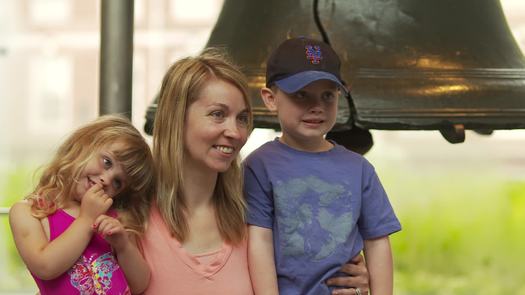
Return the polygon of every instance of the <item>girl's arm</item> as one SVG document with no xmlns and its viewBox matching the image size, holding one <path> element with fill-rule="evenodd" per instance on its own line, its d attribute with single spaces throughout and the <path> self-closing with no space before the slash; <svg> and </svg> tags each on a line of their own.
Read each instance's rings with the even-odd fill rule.
<svg viewBox="0 0 525 295">
<path fill-rule="evenodd" d="M 93 232 L 92 224 L 97 216 L 107 210 L 111 205 L 112 201 L 92 187 L 84 197 L 79 217 L 58 237 L 50 242 L 46 236 L 40 220 L 32 216 L 30 204 L 26 201 L 22 201 L 13 205 L 9 213 L 9 220 L 15 243 L 21 257 L 29 270 L 38 277 L 44 280 L 48 280 L 53 279 L 59 276 L 69 269 L 79 258 L 91 239 Z"/>
<path fill-rule="evenodd" d="M 367 240 L 364 241 L 364 246 L 365 258 L 369 274 L 370 274 L 370 293 L 376 295 L 393 295 L 393 261 L 389 237 L 386 236 L 375 239 Z"/>
<path fill-rule="evenodd" d="M 122 224 L 118 219 L 105 215 L 100 215 L 95 222 L 98 232 L 110 243 L 116 254 L 118 263 L 124 273 L 132 294 L 140 294 L 147 288 L 150 278 L 150 269 L 137 246 L 137 242 L 133 234 L 127 232 Z"/>
<path fill-rule="evenodd" d="M 248 229 L 249 230 L 248 241 L 248 260 L 251 279 L 255 295 L 279 295 L 278 291 L 277 278 L 274 260 L 273 237 L 271 229 L 250 225 Z"/>
</svg>

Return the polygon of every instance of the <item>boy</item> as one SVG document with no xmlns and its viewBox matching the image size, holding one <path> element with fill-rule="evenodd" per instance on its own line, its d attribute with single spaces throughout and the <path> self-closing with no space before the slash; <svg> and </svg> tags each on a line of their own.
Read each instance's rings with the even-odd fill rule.
<svg viewBox="0 0 525 295">
<path fill-rule="evenodd" d="M 388 235 L 402 229 L 372 165 L 361 156 L 325 139 L 325 135 L 335 124 L 339 93 L 347 91 L 340 78 L 340 60 L 330 46 L 319 41 L 303 38 L 293 38 L 285 41 L 274 51 L 267 62 L 266 87 L 260 91 L 267 109 L 277 112 L 283 136 L 265 144 L 249 155 L 245 161 L 245 189 L 249 210 L 249 263 L 255 294 L 316 295 L 339 293 L 326 285 L 325 280 L 337 274 L 341 266 L 364 249 L 370 280 L 370 289 L 374 295 L 393 294 L 393 267 L 391 250 Z M 359 294 L 366 291 L 355 288 L 351 294 Z"/>
</svg>

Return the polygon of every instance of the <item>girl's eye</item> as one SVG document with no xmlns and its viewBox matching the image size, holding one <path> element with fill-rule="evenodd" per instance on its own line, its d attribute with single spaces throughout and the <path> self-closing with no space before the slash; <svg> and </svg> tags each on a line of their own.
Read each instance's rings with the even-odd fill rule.
<svg viewBox="0 0 525 295">
<path fill-rule="evenodd" d="M 108 169 L 112 167 L 112 163 L 111 159 L 107 158 L 108 157 L 103 157 L 103 162 L 104 168 Z"/>
<path fill-rule="evenodd" d="M 120 190 L 122 187 L 122 181 L 120 179 L 116 179 L 113 181 L 113 185 L 115 189 L 116 190 Z"/>
</svg>

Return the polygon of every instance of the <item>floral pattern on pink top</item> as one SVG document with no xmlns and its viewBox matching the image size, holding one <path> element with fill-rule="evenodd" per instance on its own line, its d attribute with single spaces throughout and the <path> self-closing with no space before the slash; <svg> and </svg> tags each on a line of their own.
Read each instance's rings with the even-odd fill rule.
<svg viewBox="0 0 525 295">
<path fill-rule="evenodd" d="M 114 271 L 116 271 L 119 267 L 115 258 L 111 253 L 106 253 L 95 258 L 94 254 L 88 258 L 82 255 L 72 268 L 68 271 L 71 283 L 77 290 L 79 290 L 81 295 L 89 295 L 94 294 L 101 295 L 105 294 L 111 287 L 111 279 Z M 128 287 L 123 295 L 131 294 Z"/>
</svg>

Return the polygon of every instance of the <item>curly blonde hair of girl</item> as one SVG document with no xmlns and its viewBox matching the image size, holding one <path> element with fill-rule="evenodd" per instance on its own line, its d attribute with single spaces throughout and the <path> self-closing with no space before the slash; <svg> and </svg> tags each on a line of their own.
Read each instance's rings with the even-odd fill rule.
<svg viewBox="0 0 525 295">
<path fill-rule="evenodd" d="M 81 127 L 72 133 L 59 147 L 51 162 L 43 168 L 42 174 L 36 187 L 26 198 L 31 201 L 32 215 L 38 218 L 43 218 L 53 213 L 59 208 L 63 208 L 65 202 L 71 200 L 80 176 L 87 163 L 101 148 L 113 146 L 114 159 L 120 163 L 127 178 L 127 187 L 115 197 L 112 208 L 122 212 L 123 222 L 128 229 L 140 233 L 144 232 L 145 217 L 149 207 L 149 201 L 155 192 L 156 171 L 150 148 L 140 133 L 130 122 L 127 118 L 115 115 L 105 115 Z M 111 145 L 118 142 L 118 145 Z"/>
<path fill-rule="evenodd" d="M 180 241 L 184 241 L 189 231 L 185 213 L 187 207 L 183 195 L 183 186 L 184 130 L 187 109 L 198 97 L 199 93 L 210 79 L 219 79 L 232 84 L 242 92 L 249 116 L 249 131 L 252 127 L 251 101 L 248 97 L 248 88 L 245 76 L 229 61 L 224 52 L 217 49 L 207 49 L 198 56 L 184 58 L 176 62 L 167 70 L 162 83 L 153 131 L 153 154 L 158 170 L 157 193 L 156 201 L 161 214 L 172 234 Z M 219 174 L 213 197 L 217 223 L 221 236 L 225 241 L 235 244 L 240 242 L 245 236 L 245 230 L 246 206 L 242 190 L 242 177 L 239 157 L 231 165 L 228 170 Z"/>
</svg>

